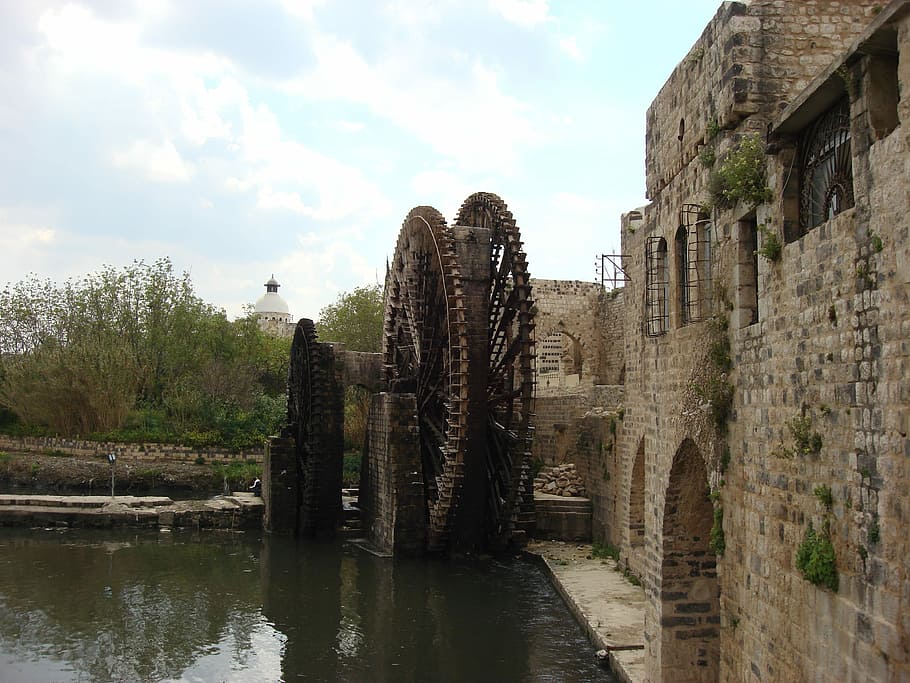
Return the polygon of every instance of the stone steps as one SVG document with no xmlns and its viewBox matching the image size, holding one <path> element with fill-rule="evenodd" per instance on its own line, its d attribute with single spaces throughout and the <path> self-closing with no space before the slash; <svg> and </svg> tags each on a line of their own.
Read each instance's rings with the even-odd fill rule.
<svg viewBox="0 0 910 683">
<path fill-rule="evenodd" d="M 589 498 L 556 496 L 535 492 L 534 500 L 535 504 L 536 527 L 534 536 L 538 538 L 577 541 L 590 541 L 592 532 L 592 502 Z"/>
</svg>

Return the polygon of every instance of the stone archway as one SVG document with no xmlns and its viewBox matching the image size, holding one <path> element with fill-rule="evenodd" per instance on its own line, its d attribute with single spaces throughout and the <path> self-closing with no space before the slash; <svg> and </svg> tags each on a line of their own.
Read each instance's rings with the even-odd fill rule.
<svg viewBox="0 0 910 683">
<path fill-rule="evenodd" d="M 630 568 L 636 575 L 640 576 L 644 573 L 645 550 L 645 461 L 644 438 L 642 437 L 633 460 L 630 475 L 628 509 L 628 540 L 630 548 L 629 564 Z"/>
<path fill-rule="evenodd" d="M 661 680 L 682 683 L 715 683 L 719 675 L 719 590 L 716 567 L 716 557 L 709 547 L 710 532 L 713 524 L 713 507 L 709 499 L 707 470 L 698 448 L 693 441 L 686 439 L 679 448 L 674 458 L 666 493 L 663 522 L 660 603 Z"/>
</svg>

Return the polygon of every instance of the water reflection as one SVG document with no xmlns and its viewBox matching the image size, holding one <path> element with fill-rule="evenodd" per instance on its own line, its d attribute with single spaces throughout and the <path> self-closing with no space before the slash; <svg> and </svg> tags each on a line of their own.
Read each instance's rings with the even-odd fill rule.
<svg viewBox="0 0 910 683">
<path fill-rule="evenodd" d="M 436 681 L 609 680 L 592 660 L 590 647 L 538 570 L 523 563 L 396 561 L 375 557 L 347 544 L 296 543 L 290 539 L 209 532 L 163 534 L 78 531 L 58 532 L 0 530 L 0 669 L 4 681 Z"/>
</svg>

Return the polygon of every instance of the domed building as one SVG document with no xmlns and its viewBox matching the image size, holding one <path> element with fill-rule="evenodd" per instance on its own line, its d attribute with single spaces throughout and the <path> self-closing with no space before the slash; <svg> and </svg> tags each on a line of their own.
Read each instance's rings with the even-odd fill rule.
<svg viewBox="0 0 910 683">
<path fill-rule="evenodd" d="M 292 320 L 287 303 L 278 293 L 279 285 L 273 274 L 271 278 L 265 283 L 266 293 L 257 300 L 254 306 L 254 310 L 260 329 L 272 335 L 286 337 L 293 336 L 295 326 Z"/>
</svg>

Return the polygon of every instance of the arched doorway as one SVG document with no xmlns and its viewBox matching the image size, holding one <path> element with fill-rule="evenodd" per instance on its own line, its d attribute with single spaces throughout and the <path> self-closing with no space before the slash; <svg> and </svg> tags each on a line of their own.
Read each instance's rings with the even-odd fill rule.
<svg viewBox="0 0 910 683">
<path fill-rule="evenodd" d="M 719 590 L 716 568 L 716 557 L 708 546 L 713 522 L 713 506 L 709 499 L 707 470 L 696 444 L 687 438 L 681 445 L 674 458 L 665 499 L 663 526 L 663 553 L 661 571 L 660 609 L 661 617 L 661 680 L 682 683 L 715 683 L 719 674 Z"/>
</svg>

